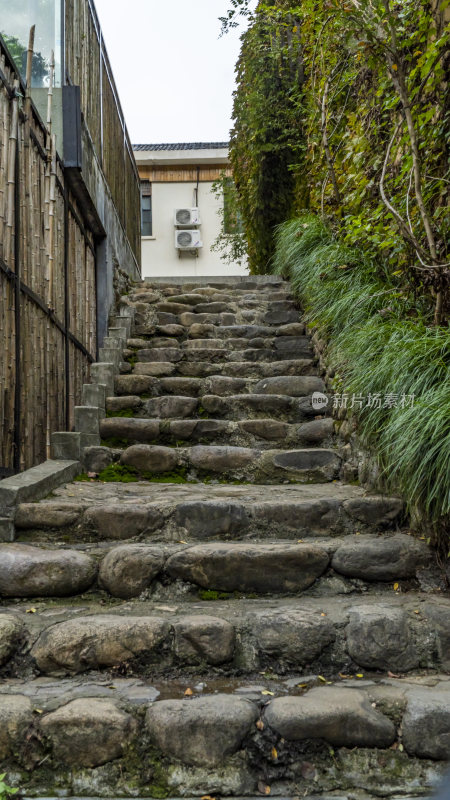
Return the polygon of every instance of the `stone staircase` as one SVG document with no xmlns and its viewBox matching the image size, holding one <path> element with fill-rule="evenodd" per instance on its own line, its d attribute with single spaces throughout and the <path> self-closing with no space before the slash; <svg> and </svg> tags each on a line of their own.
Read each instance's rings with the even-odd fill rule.
<svg viewBox="0 0 450 800">
<path fill-rule="evenodd" d="M 400 498 L 378 496 L 343 481 L 343 452 L 335 438 L 333 418 L 313 409 L 311 393 L 325 390 L 311 343 L 287 284 L 273 277 L 184 283 L 143 282 L 123 303 L 134 312 L 134 328 L 124 343 L 122 327 L 105 344 L 103 357 L 115 365 L 114 393 L 106 364 L 95 365 L 95 380 L 107 386 L 106 413 L 98 415 L 93 399 L 101 394 L 98 385 L 87 387 L 85 416 L 79 413 L 86 474 L 37 503 L 21 503 L 16 514 L 17 541 L 0 545 L 0 770 L 29 797 L 308 797 L 362 800 L 370 798 L 430 796 L 443 774 L 450 751 L 450 607 L 441 573 L 425 541 L 409 533 Z M 126 346 L 118 359 L 117 340 Z"/>
</svg>

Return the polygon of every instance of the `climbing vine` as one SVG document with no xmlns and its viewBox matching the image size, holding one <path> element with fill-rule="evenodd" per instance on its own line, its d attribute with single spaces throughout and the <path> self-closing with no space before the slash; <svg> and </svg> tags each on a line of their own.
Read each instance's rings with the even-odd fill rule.
<svg viewBox="0 0 450 800">
<path fill-rule="evenodd" d="M 251 17 L 237 69 L 238 86 L 234 106 L 235 123 L 231 143 L 231 158 L 249 243 L 251 271 L 264 271 L 273 251 L 273 225 L 307 208 L 325 217 L 349 245 L 354 245 L 379 260 L 380 268 L 396 278 L 400 289 L 428 299 L 436 324 L 446 320 L 449 310 L 448 290 L 450 270 L 448 206 L 450 182 L 448 173 L 449 89 L 446 77 L 450 63 L 448 43 L 449 2 L 431 3 L 427 0 L 303 0 L 300 6 L 284 0 L 267 4 L 260 1 L 254 11 L 250 0 L 233 0 L 228 16 L 221 21 L 224 29 L 237 23 L 240 14 Z"/>
<path fill-rule="evenodd" d="M 293 124 L 299 104 L 303 73 L 298 20 L 294 11 L 261 5 L 249 30 L 244 34 L 241 55 L 237 65 L 238 86 L 234 101 L 234 125 L 231 136 L 230 154 L 248 246 L 249 266 L 254 274 L 267 272 L 274 245 L 273 235 L 274 227 L 291 215 L 295 199 L 295 176 L 292 167 L 301 160 L 304 141 L 299 125 Z"/>
<path fill-rule="evenodd" d="M 219 204 L 218 211 L 220 222 L 220 232 L 211 246 L 211 250 L 219 253 L 220 257 L 225 263 L 243 265 L 247 259 L 247 242 L 244 234 L 237 191 L 233 179 L 223 171 L 220 178 L 213 182 L 211 190 Z"/>
</svg>

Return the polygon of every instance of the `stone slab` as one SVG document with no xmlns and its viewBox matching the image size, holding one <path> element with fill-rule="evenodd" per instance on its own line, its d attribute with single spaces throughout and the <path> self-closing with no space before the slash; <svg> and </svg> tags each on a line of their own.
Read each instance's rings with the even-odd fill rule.
<svg viewBox="0 0 450 800">
<path fill-rule="evenodd" d="M 81 465 L 79 461 L 47 460 L 41 464 L 12 477 L 7 478 L 0 482 L 0 506 L 10 506 L 22 502 L 31 502 L 42 498 L 61 485 L 74 479 L 81 471 Z"/>
</svg>

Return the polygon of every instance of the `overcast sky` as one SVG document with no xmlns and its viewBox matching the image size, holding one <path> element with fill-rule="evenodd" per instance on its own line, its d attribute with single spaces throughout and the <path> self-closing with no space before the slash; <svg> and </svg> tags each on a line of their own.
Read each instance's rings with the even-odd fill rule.
<svg viewBox="0 0 450 800">
<path fill-rule="evenodd" d="M 132 0 L 94 0 L 97 10 L 132 142 L 139 143 L 206 141 L 228 141 L 231 124 L 232 94 L 234 87 L 234 69 L 239 53 L 241 28 L 219 38 L 220 29 L 219 16 L 225 16 L 229 4 L 228 0 Z"/>
</svg>

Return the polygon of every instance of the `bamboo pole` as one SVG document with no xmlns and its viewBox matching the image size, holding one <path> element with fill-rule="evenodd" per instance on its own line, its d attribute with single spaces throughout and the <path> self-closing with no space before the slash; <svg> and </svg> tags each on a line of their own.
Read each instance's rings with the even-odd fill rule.
<svg viewBox="0 0 450 800">
<path fill-rule="evenodd" d="M 12 246 L 14 222 L 14 203 L 15 181 L 15 167 L 18 133 L 19 103 L 18 93 L 19 85 L 19 79 L 14 80 L 14 96 L 12 102 L 11 120 L 10 127 L 8 153 L 7 197 L 7 220 L 5 236 L 5 242 L 4 257 L 6 262 L 11 266 L 13 261 Z"/>
<path fill-rule="evenodd" d="M 48 250 L 49 272 L 48 301 L 49 307 L 54 308 L 53 297 L 54 271 L 54 235 L 55 213 L 56 198 L 55 194 L 56 190 L 56 136 L 52 134 L 51 145 L 51 169 L 49 193 L 49 227 Z"/>
<path fill-rule="evenodd" d="M 50 256 L 50 201 L 51 167 L 52 155 L 51 151 L 52 143 L 52 113 L 53 91 L 54 69 L 54 53 L 52 50 L 50 65 L 49 83 L 47 101 L 47 120 L 46 143 L 45 147 L 46 151 L 46 165 L 44 182 L 45 186 L 44 201 L 45 232 L 48 268 L 47 269 L 47 304 L 51 306 L 53 275 L 51 273 L 53 266 Z"/>
<path fill-rule="evenodd" d="M 31 132 L 31 94 L 32 72 L 32 65 L 34 50 L 35 26 L 30 27 L 29 37 L 29 41 L 27 53 L 26 76 L 26 90 L 24 107 L 25 119 L 23 142 L 24 148 L 24 183 L 25 187 L 24 210 L 23 218 L 24 224 L 24 241 L 23 256 L 24 268 L 23 273 L 25 282 L 29 281 L 32 259 L 30 246 L 33 236 L 32 189 L 31 146 L 30 140 Z"/>
</svg>

